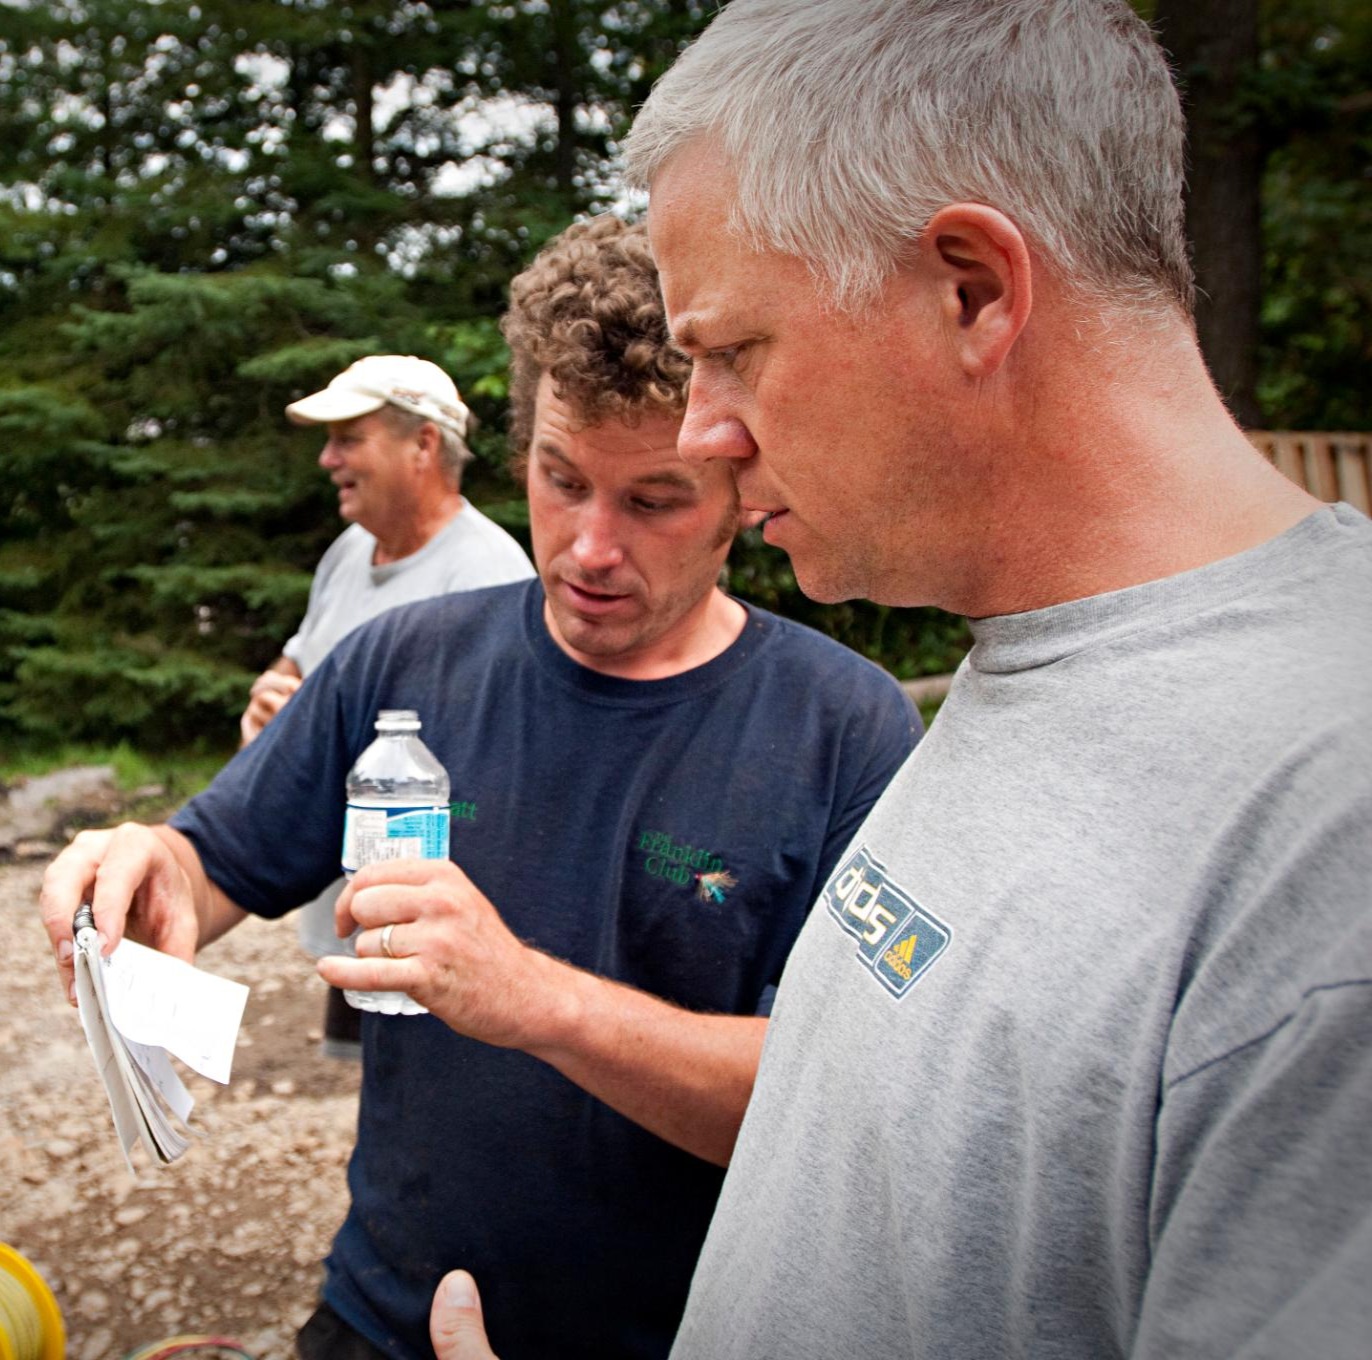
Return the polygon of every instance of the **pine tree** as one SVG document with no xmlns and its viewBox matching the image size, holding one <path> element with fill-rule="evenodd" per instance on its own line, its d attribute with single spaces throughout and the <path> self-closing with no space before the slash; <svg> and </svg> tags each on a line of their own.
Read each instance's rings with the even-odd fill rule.
<svg viewBox="0 0 1372 1360">
<path fill-rule="evenodd" d="M 484 420 L 467 494 L 510 501 L 514 490 L 499 480 L 505 355 L 495 325 L 510 274 L 573 215 L 608 202 L 610 133 L 628 121 L 621 75 L 600 81 L 593 60 L 610 7 L 507 6 L 209 0 L 185 8 L 131 0 L 73 0 L 49 6 L 0 10 L 0 290 L 0 586 L 0 729 L 42 739 L 130 737 L 145 746 L 230 740 L 248 682 L 299 623 L 314 563 L 339 526 L 314 461 L 319 435 L 290 429 L 281 408 L 365 352 L 415 352 L 449 367 Z M 548 43 L 563 43 L 557 116 L 538 113 Z M 515 135 L 509 123 L 518 109 L 534 110 L 531 135 Z M 640 29 L 671 11 L 628 5 Z M 503 99 L 505 122 L 476 114 Z"/>
</svg>

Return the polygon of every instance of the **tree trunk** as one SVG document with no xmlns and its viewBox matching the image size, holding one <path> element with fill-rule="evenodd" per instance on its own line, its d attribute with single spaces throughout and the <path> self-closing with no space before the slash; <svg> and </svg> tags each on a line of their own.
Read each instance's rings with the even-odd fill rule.
<svg viewBox="0 0 1372 1360">
<path fill-rule="evenodd" d="M 1244 78 L 1256 68 L 1258 57 L 1258 0 L 1158 0 L 1154 21 L 1182 81 L 1189 142 L 1186 218 L 1198 288 L 1197 327 L 1201 348 L 1216 383 L 1239 423 L 1249 428 L 1262 424 L 1256 393 L 1261 275 L 1261 183 L 1264 157 L 1258 130 L 1237 102 Z"/>
<path fill-rule="evenodd" d="M 557 189 L 567 204 L 573 203 L 573 183 L 576 165 L 577 138 L 575 116 L 579 98 L 576 77 L 580 56 L 577 43 L 577 15 L 573 0 L 552 0 L 551 11 L 555 57 L 557 135 L 554 166 Z"/>
</svg>

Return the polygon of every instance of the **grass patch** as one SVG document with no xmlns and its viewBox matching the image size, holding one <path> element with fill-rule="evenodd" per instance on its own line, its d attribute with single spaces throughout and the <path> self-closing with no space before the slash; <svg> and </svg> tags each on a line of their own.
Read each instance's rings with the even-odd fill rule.
<svg viewBox="0 0 1372 1360">
<path fill-rule="evenodd" d="M 81 765 L 112 766 L 118 788 L 128 799 L 117 820 L 130 819 L 145 821 L 160 820 L 205 787 L 234 752 L 179 751 L 148 753 L 137 750 L 125 740 L 116 745 L 103 747 L 87 744 L 36 747 L 12 746 L 0 758 L 0 783 L 11 784 L 19 780 Z"/>
</svg>

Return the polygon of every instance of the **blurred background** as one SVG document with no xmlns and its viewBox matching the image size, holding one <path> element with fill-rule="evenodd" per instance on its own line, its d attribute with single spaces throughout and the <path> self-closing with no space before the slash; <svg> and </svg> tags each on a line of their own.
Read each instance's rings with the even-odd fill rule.
<svg viewBox="0 0 1372 1360">
<path fill-rule="evenodd" d="M 643 207 L 617 185 L 618 142 L 653 81 L 717 8 L 697 0 L 513 0 L 506 3 L 399 0 L 0 0 L 0 779 L 111 755 L 130 784 L 158 775 L 186 793 L 232 751 L 248 685 L 299 623 L 317 558 L 340 529 L 331 488 L 315 464 L 320 434 L 288 427 L 281 408 L 367 352 L 417 353 L 452 372 L 482 422 L 466 493 L 518 534 L 526 521 L 521 493 L 505 474 L 505 352 L 496 327 L 508 281 L 548 237 L 582 214 Z M 1359 0 L 1162 0 L 1136 6 L 1156 24 L 1184 85 L 1192 133 L 1189 220 L 1202 296 L 1199 321 L 1205 353 L 1240 422 L 1251 429 L 1372 430 L 1372 7 Z M 907 679 L 953 670 L 966 644 L 965 625 L 937 611 L 814 605 L 800 596 L 785 558 L 747 535 L 731 558 L 735 593 L 820 627 Z"/>
</svg>

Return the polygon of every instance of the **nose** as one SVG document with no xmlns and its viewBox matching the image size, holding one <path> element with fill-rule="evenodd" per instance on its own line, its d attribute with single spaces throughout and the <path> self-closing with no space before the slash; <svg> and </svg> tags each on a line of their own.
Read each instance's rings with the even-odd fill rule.
<svg viewBox="0 0 1372 1360">
<path fill-rule="evenodd" d="M 704 463 L 714 459 L 746 460 L 758 452 L 758 447 L 747 427 L 732 409 L 718 378 L 698 364 L 692 376 L 687 406 L 678 440 L 678 451 L 684 460 L 694 463 Z"/>
<path fill-rule="evenodd" d="M 618 519 L 609 506 L 593 502 L 583 507 L 572 547 L 572 556 L 579 569 L 588 574 L 602 573 L 616 569 L 625 560 L 621 536 L 618 530 Z"/>
<path fill-rule="evenodd" d="M 342 460 L 335 446 L 334 440 L 330 438 L 326 442 L 319 453 L 317 461 L 319 466 L 326 469 L 333 469 L 342 465 Z"/>
</svg>

